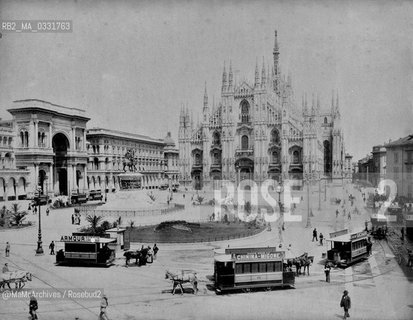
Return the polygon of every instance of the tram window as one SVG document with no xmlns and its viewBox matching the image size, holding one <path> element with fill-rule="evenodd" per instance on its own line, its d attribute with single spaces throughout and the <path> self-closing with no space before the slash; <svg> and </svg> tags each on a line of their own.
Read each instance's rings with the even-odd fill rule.
<svg viewBox="0 0 413 320">
<path fill-rule="evenodd" d="M 68 252 L 96 252 L 96 249 L 95 244 L 86 244 L 70 243 L 66 243 L 65 246 L 65 250 Z"/>
<path fill-rule="evenodd" d="M 267 272 L 274 272 L 275 270 L 275 263 L 273 262 L 268 262 L 267 265 Z"/>
<path fill-rule="evenodd" d="M 251 271 L 249 272 L 254 273 L 258 272 L 258 263 L 251 263 L 250 265 Z"/>
<path fill-rule="evenodd" d="M 251 273 L 251 265 L 250 263 L 247 263 L 243 264 L 243 273 Z"/>
<path fill-rule="evenodd" d="M 258 272 L 263 273 L 267 272 L 266 268 L 266 264 L 264 263 L 259 263 L 258 268 L 259 266 L 258 270 L 259 268 Z"/>
<path fill-rule="evenodd" d="M 243 273 L 243 264 L 236 264 L 236 274 L 240 274 Z"/>
<path fill-rule="evenodd" d="M 278 262 L 275 262 L 275 270 L 276 272 L 281 271 L 282 271 L 282 263 L 280 261 L 276 261 Z"/>
</svg>

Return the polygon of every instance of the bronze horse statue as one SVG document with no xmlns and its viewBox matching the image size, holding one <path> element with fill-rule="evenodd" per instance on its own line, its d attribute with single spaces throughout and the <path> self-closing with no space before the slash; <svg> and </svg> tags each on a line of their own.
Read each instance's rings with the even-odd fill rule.
<svg viewBox="0 0 413 320">
<path fill-rule="evenodd" d="M 192 271 L 188 271 L 182 270 L 181 274 L 177 274 L 173 273 L 168 270 L 166 270 L 165 275 L 165 279 L 168 279 L 172 280 L 173 284 L 172 294 L 174 295 L 176 290 L 177 286 L 179 286 L 181 291 L 181 295 L 183 295 L 184 291 L 183 286 L 184 283 L 189 283 L 192 285 L 193 293 L 197 295 L 198 289 L 198 282 L 196 274 L 196 272 Z"/>
<path fill-rule="evenodd" d="M 123 164 L 123 171 L 127 172 L 125 168 L 128 167 L 130 172 L 136 172 L 138 171 L 136 166 L 137 162 L 138 164 L 137 157 L 135 157 L 135 151 L 132 149 L 128 149 L 124 157 Z"/>
</svg>

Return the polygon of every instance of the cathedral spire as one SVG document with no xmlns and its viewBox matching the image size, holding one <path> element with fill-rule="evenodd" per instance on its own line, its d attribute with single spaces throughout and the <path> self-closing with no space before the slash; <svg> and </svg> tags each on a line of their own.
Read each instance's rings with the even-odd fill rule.
<svg viewBox="0 0 413 320">
<path fill-rule="evenodd" d="M 224 92 L 227 88 L 227 75 L 225 65 L 225 60 L 224 62 L 224 66 L 222 78 L 222 92 Z"/>
<path fill-rule="evenodd" d="M 273 53 L 274 61 L 274 65 L 275 75 L 277 76 L 279 73 L 278 65 L 279 61 L 279 48 L 277 36 L 277 30 L 275 30 L 275 35 L 274 46 Z"/>
<path fill-rule="evenodd" d="M 261 86 L 264 88 L 266 84 L 266 74 L 265 65 L 264 56 L 263 59 L 262 71 L 261 82 Z"/>
<path fill-rule="evenodd" d="M 204 107 L 205 109 L 208 105 L 208 99 L 207 88 L 207 84 L 205 80 L 204 98 Z"/>
<path fill-rule="evenodd" d="M 308 108 L 307 97 L 307 93 L 305 93 L 304 98 L 304 115 L 307 116 L 308 112 Z"/>
<path fill-rule="evenodd" d="M 315 115 L 315 97 L 313 92 L 312 95 L 312 103 L 311 114 L 314 115 Z"/>
<path fill-rule="evenodd" d="M 229 78 L 228 89 L 231 90 L 232 90 L 233 84 L 233 78 L 232 63 L 230 59 L 229 74 Z"/>
<path fill-rule="evenodd" d="M 339 94 L 337 90 L 336 97 L 336 104 L 335 115 L 339 117 L 340 117 L 340 113 L 339 102 Z"/>
<path fill-rule="evenodd" d="M 258 64 L 258 59 L 256 59 L 255 75 L 255 82 L 254 86 L 257 87 L 260 85 L 259 73 Z"/>
</svg>

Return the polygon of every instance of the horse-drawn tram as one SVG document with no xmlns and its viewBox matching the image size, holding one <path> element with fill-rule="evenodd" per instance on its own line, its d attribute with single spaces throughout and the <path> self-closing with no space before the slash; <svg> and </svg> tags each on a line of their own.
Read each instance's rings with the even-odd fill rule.
<svg viewBox="0 0 413 320">
<path fill-rule="evenodd" d="M 368 235 L 367 231 L 362 231 L 357 233 L 349 234 L 347 230 L 342 230 L 334 233 L 330 233 L 330 239 L 326 239 L 331 243 L 331 249 L 327 251 L 327 259 L 334 264 L 342 267 L 346 267 L 369 256 L 369 251 L 371 251 L 371 244 L 368 240 Z"/>
<path fill-rule="evenodd" d="M 83 265 L 106 266 L 111 265 L 115 258 L 115 251 L 109 248 L 109 245 L 115 243 L 117 239 L 94 236 L 80 235 L 73 235 L 69 236 L 61 236 L 60 242 L 64 242 L 64 249 L 59 250 L 56 255 L 56 263 L 59 264 Z"/>
<path fill-rule="evenodd" d="M 294 272 L 288 271 L 284 263 L 285 255 L 284 251 L 277 251 L 275 247 L 263 247 L 259 248 L 226 248 L 225 250 L 219 249 L 215 251 L 214 272 L 215 289 L 217 293 L 233 290 L 242 290 L 247 292 L 255 288 L 263 288 L 270 290 L 275 287 L 294 287 L 295 279 Z"/>
</svg>

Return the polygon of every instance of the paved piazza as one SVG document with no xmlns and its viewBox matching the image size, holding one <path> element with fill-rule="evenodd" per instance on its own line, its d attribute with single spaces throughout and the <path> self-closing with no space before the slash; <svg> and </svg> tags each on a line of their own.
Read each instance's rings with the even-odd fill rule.
<svg viewBox="0 0 413 320">
<path fill-rule="evenodd" d="M 412 293 L 412 272 L 402 270 L 385 241 L 374 243 L 372 256 L 367 260 L 346 269 L 333 269 L 330 284 L 324 281 L 323 265 L 319 264 L 322 253 L 328 249 L 310 241 L 314 226 L 325 235 L 345 227 L 355 231 L 363 228 L 367 213 L 363 208 L 362 215 L 354 215 L 350 221 L 340 215 L 337 220 L 334 213 L 336 206 L 324 201 L 321 193 L 321 211 L 318 211 L 319 194 L 314 190 L 311 194 L 312 211 L 311 226 L 306 228 L 306 219 L 300 223 L 286 223 L 282 238 L 284 244 L 292 244 L 292 251 L 295 256 L 306 252 L 316 257 L 309 276 L 296 277 L 296 289 L 229 294 L 217 296 L 211 289 L 212 282 L 207 278 L 213 274 L 213 250 L 218 247 L 237 246 L 268 246 L 279 245 L 280 240 L 277 226 L 273 222 L 272 231 L 265 231 L 251 238 L 212 243 L 192 244 L 159 244 L 158 259 L 152 264 L 140 267 L 131 266 L 125 267 L 123 258 L 116 259 L 115 265 L 108 268 L 66 267 L 54 265 L 55 256 L 46 255 L 36 256 L 37 225 L 21 231 L 1 231 L 1 244 L 3 249 L 6 241 L 11 242 L 11 254 L 9 258 L 4 257 L 4 248 L 1 252 L 1 264 L 8 262 L 11 269 L 23 269 L 34 273 L 33 281 L 27 283 L 25 289 L 58 289 L 62 292 L 66 289 L 103 289 L 109 300 L 108 315 L 110 319 L 308 319 L 337 319 L 343 317 L 339 304 L 343 290 L 348 290 L 352 300 L 351 317 L 357 319 L 413 319 Z M 39 299 L 38 319 L 98 319 L 100 300 L 66 299 Z M 42 215 L 44 250 L 52 240 L 58 240 L 60 234 L 69 234 L 77 230 L 78 226 L 72 226 L 70 217 L 74 208 L 52 210 L 49 216 Z M 192 269 L 197 271 L 200 282 L 198 296 L 188 292 L 183 295 L 171 295 L 172 284 L 163 278 L 166 270 Z M 28 319 L 28 299 L 19 300 L 12 298 L 6 301 L 4 295 L 0 302 L 0 319 Z M 174 201 L 186 204 L 186 209 L 179 214 L 187 220 L 195 209 L 190 204 L 190 193 L 183 198 L 182 193 L 176 193 Z M 356 196 L 356 206 L 363 207 L 360 192 L 348 187 L 349 192 Z M 327 199 L 344 191 L 340 188 L 328 188 Z M 306 202 L 298 205 L 296 213 L 306 213 Z M 211 214 L 211 207 L 203 207 L 199 216 Z M 28 218 L 36 222 L 36 216 L 32 215 Z M 206 192 L 207 198 L 212 196 Z M 137 248 L 142 244 L 134 244 Z"/>
</svg>

